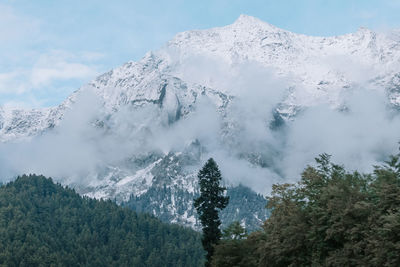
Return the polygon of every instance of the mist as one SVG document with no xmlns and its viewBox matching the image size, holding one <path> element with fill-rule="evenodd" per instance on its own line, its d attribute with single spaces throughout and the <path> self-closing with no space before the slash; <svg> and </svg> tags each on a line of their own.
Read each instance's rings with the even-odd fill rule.
<svg viewBox="0 0 400 267">
<path fill-rule="evenodd" d="M 353 87 L 346 90 L 338 89 L 335 97 L 340 99 L 340 109 L 322 96 L 314 97 L 312 91 L 304 90 L 298 86 L 296 96 L 314 104 L 303 107 L 293 118 L 281 119 L 277 126 L 271 126 L 277 122 L 276 110 L 287 98 L 294 81 L 292 77 L 276 76 L 277 70 L 264 67 L 255 62 L 227 62 L 222 59 L 203 56 L 187 57 L 167 51 L 174 67 L 172 73 L 188 83 L 198 84 L 217 89 L 233 98 L 223 110 L 217 110 L 215 100 L 205 95 L 198 98 L 191 112 L 171 124 L 168 118 L 168 108 L 150 104 L 140 107 L 124 106 L 110 114 L 103 109 L 103 101 L 90 89 L 81 90 L 73 107 L 67 111 L 62 121 L 57 127 L 31 139 L 0 144 L 0 175 L 3 182 L 23 173 L 44 174 L 64 183 L 79 184 L 93 184 L 103 168 L 119 166 L 134 174 L 139 167 L 132 164 L 126 167 L 126 161 L 130 158 L 151 153 L 168 154 L 182 151 L 196 140 L 202 145 L 201 161 L 189 168 L 196 170 L 210 157 L 214 157 L 220 167 L 226 183 L 232 185 L 243 184 L 260 193 L 268 194 L 273 183 L 292 182 L 299 179 L 301 171 L 321 153 L 331 154 L 335 163 L 342 164 L 350 170 L 371 171 L 373 166 L 387 159 L 388 155 L 396 153 L 400 132 L 400 119 L 396 110 L 391 107 L 382 88 L 370 88 L 361 74 L 365 67 L 347 63 L 347 73 L 355 82 Z M 325 64 L 339 64 L 342 60 L 333 62 L 330 57 Z"/>
</svg>

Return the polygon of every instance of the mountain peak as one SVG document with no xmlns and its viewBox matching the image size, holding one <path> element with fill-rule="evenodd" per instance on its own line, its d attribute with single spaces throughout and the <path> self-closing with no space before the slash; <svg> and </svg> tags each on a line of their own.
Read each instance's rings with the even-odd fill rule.
<svg viewBox="0 0 400 267">
<path fill-rule="evenodd" d="M 272 30 L 276 30 L 280 29 L 273 25 L 259 19 L 255 17 L 244 14 L 241 14 L 235 21 L 232 25 L 237 26 L 243 26 L 247 27 L 250 26 L 254 27 L 255 26 L 257 27 L 268 28 Z"/>
<path fill-rule="evenodd" d="M 255 22 L 255 21 L 260 23 L 264 23 L 264 22 L 257 18 L 249 15 L 243 14 L 242 14 L 236 19 L 235 23 L 242 23 Z"/>
<path fill-rule="evenodd" d="M 359 27 L 356 33 L 365 35 L 366 34 L 373 34 L 374 32 L 368 28 L 366 27 L 362 27 L 364 26 L 360 27 Z"/>
<path fill-rule="evenodd" d="M 74 93 L 62 105 L 46 110 L 0 110 L 0 142 L 10 142 L 0 149 L 1 174 L 42 173 L 63 179 L 64 183 L 76 186 L 80 192 L 90 196 L 124 201 L 134 196 L 135 205 L 175 222 L 195 226 L 196 222 L 192 201 L 198 189 L 196 181 L 196 168 L 201 166 L 203 160 L 214 154 L 223 163 L 221 171 L 226 172 L 227 182 L 242 182 L 261 193 L 267 192 L 271 184 L 293 175 L 317 153 L 334 149 L 322 137 L 327 130 L 326 120 L 334 120 L 327 126 L 339 128 L 361 118 L 366 124 L 347 135 L 330 135 L 335 141 L 375 149 L 383 139 L 386 145 L 398 137 L 386 133 L 399 126 L 397 120 L 386 120 L 387 115 L 382 103 L 389 102 L 397 109 L 400 105 L 400 84 L 398 63 L 400 59 L 400 30 L 388 39 L 382 34 L 364 28 L 354 33 L 330 37 L 308 36 L 281 29 L 248 15 L 241 15 L 232 25 L 178 33 L 164 48 L 146 54 L 140 61 L 127 63 L 100 76 Z M 364 132 L 377 123 L 384 128 L 376 133 L 374 139 L 364 138 Z M 364 149 L 359 161 L 380 157 L 383 150 L 369 153 Z M 374 99 L 371 91 L 375 88 L 379 94 L 385 92 L 390 99 Z M 383 119 L 372 117 L 372 124 L 365 118 L 376 111 L 382 112 Z M 318 127 L 310 135 L 305 131 L 313 120 Z M 239 216 L 246 207 L 240 206 L 240 212 L 232 209 Z M 373 109 L 364 109 L 365 104 L 373 105 Z M 359 105 L 352 106 L 360 95 Z M 354 160 L 354 155 L 342 156 Z M 322 147 L 315 149 L 314 142 Z M 274 154 L 283 155 L 275 159 Z M 32 144 L 26 140 L 32 137 Z"/>
</svg>

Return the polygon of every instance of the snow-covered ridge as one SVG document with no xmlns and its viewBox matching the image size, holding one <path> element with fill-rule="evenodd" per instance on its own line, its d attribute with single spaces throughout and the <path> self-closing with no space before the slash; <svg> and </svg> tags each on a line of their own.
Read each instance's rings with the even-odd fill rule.
<svg viewBox="0 0 400 267">
<path fill-rule="evenodd" d="M 195 219 L 191 202 L 196 191 L 196 172 L 204 160 L 211 152 L 227 160 L 225 169 L 240 179 L 246 179 L 252 188 L 261 191 L 271 179 L 281 174 L 275 169 L 288 167 L 278 160 L 286 156 L 285 148 L 277 147 L 282 143 L 290 145 L 290 140 L 275 139 L 268 127 L 272 120 L 290 122 L 295 120 L 298 111 L 322 104 L 336 110 L 346 110 L 348 93 L 360 87 L 384 92 L 389 104 L 400 106 L 400 32 L 379 33 L 363 28 L 354 33 L 331 37 L 316 37 L 293 33 L 276 27 L 253 17 L 241 15 L 233 24 L 223 27 L 179 33 L 160 50 L 147 53 L 139 62 L 129 62 L 102 75 L 77 90 L 59 106 L 41 109 L 18 109 L 0 108 L 0 144 L 20 141 L 55 132 L 50 141 L 52 147 L 40 155 L 49 155 L 48 162 L 35 161 L 23 169 L 17 164 L 11 164 L 15 171 L 48 173 L 47 164 L 66 160 L 63 171 L 77 170 L 76 173 L 58 174 L 56 166 L 51 166 L 50 176 L 57 176 L 66 184 L 73 185 L 80 193 L 97 198 L 110 198 L 126 202 L 132 195 L 140 205 L 163 208 L 153 214 L 169 213 L 171 220 L 194 226 Z M 165 201 L 156 197 L 160 195 L 168 195 Z M 46 138 L 42 138 L 40 145 L 46 145 Z M 304 149 L 300 146 L 301 157 L 304 158 Z M 144 203 L 148 199 L 153 203 Z M 211 104 L 213 111 L 208 111 Z M 44 169 L 38 168 L 43 163 Z"/>
<path fill-rule="evenodd" d="M 100 76 L 79 90 L 92 88 L 102 100 L 106 109 L 110 112 L 128 104 L 158 103 L 161 107 L 165 100 L 172 106 L 170 112 L 175 112 L 181 108 L 188 109 L 195 101 L 196 95 L 204 93 L 204 87 L 222 93 L 227 97 L 235 94 L 224 88 L 216 88 L 212 81 L 205 80 L 200 84 L 185 80 L 186 76 L 178 66 L 187 59 L 200 55 L 215 58 L 231 66 L 245 62 L 257 62 L 267 67 L 274 69 L 276 74 L 285 77 L 291 77 L 292 89 L 283 102 L 282 113 L 294 112 L 298 106 L 308 106 L 325 101 L 334 107 L 341 106 L 341 94 L 350 86 L 363 81 L 367 76 L 372 87 L 378 85 L 391 91 L 390 101 L 395 104 L 400 103 L 400 99 L 397 91 L 400 59 L 400 45 L 398 32 L 378 33 L 362 27 L 357 32 L 333 37 L 316 37 L 293 33 L 276 27 L 251 16 L 241 15 L 233 24 L 223 27 L 179 33 L 160 50 L 146 54 L 144 58 L 138 62 L 129 62 Z M 8 110 L 0 109 L 0 142 L 34 135 L 55 126 L 63 116 L 64 111 L 71 101 L 67 101 L 58 107 L 32 110 Z M 348 65 L 358 65 L 365 75 L 350 73 Z M 217 101 L 223 101 L 218 97 Z"/>
<path fill-rule="evenodd" d="M 242 15 L 232 25 L 208 30 L 191 31 L 180 33 L 167 44 L 171 47 L 178 47 L 187 54 L 206 52 L 225 57 L 229 61 L 234 62 L 239 59 L 246 60 L 253 60 L 267 65 L 271 65 L 283 71 L 290 71 L 297 72 L 299 67 L 312 63 L 317 64 L 319 58 L 326 56 L 337 56 L 342 55 L 354 58 L 363 63 L 381 63 L 398 62 L 399 57 L 400 45 L 397 38 L 393 38 L 393 34 L 377 33 L 365 28 L 361 28 L 355 33 L 331 37 L 317 37 L 298 34 L 283 30 L 249 16 Z"/>
</svg>

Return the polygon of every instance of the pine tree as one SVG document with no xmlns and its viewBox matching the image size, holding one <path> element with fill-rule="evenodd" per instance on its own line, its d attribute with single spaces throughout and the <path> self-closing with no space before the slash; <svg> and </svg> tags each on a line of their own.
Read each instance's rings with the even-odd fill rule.
<svg viewBox="0 0 400 267">
<path fill-rule="evenodd" d="M 200 196 L 193 201 L 201 222 L 203 233 L 202 241 L 203 247 L 207 253 L 205 266 L 210 266 L 212 256 L 214 252 L 214 247 L 220 239 L 222 234 L 219 227 L 221 223 L 218 212 L 226 207 L 229 201 L 229 197 L 224 195 L 226 188 L 220 186 L 221 174 L 215 161 L 211 157 L 200 171 L 199 170 L 198 176 L 200 188 Z"/>
<path fill-rule="evenodd" d="M 226 239 L 239 240 L 243 239 L 247 237 L 247 232 L 245 228 L 241 226 L 239 222 L 238 221 L 234 221 L 225 229 L 223 231 L 223 238 Z"/>
</svg>

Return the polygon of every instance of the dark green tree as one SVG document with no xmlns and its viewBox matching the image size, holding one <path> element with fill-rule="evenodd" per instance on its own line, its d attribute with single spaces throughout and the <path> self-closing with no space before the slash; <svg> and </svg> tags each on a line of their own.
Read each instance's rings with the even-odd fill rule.
<svg viewBox="0 0 400 267">
<path fill-rule="evenodd" d="M 247 236 L 243 236 L 244 231 L 245 232 L 244 228 L 238 228 L 235 227 L 228 230 L 228 231 L 232 231 L 232 229 L 234 233 L 240 233 L 240 236 L 232 235 L 226 236 L 226 231 L 224 231 L 224 236 L 217 245 L 212 258 L 211 267 L 247 267 L 270 266 L 268 265 L 260 265 L 259 260 L 261 257 L 258 252 L 263 237 L 263 234 L 259 231 L 254 232 Z"/>
<path fill-rule="evenodd" d="M 232 222 L 227 228 L 223 230 L 223 238 L 226 239 L 239 240 L 243 239 L 247 237 L 247 232 L 245 228 L 241 226 L 239 222 L 237 221 Z"/>
<path fill-rule="evenodd" d="M 0 266 L 97 266 L 132 266 L 139 267 L 150 266 L 154 267 L 173 266 L 204 266 L 204 253 L 201 243 L 201 235 L 194 231 L 177 225 L 161 223 L 158 219 L 146 214 L 140 214 L 119 206 L 111 201 L 97 200 L 80 196 L 71 189 L 65 188 L 42 176 L 30 175 L 24 175 L 9 183 L 0 187 Z"/>
<path fill-rule="evenodd" d="M 222 236 L 220 228 L 221 222 L 219 218 L 219 211 L 225 208 L 229 201 L 229 197 L 224 195 L 226 188 L 221 186 L 220 187 L 221 174 L 215 161 L 211 157 L 200 171 L 199 170 L 198 176 L 200 188 L 200 196 L 193 201 L 201 222 L 203 233 L 202 242 L 204 250 L 207 252 L 205 265 L 210 267 L 211 258 L 214 252 L 214 247 L 218 242 Z"/>
</svg>

